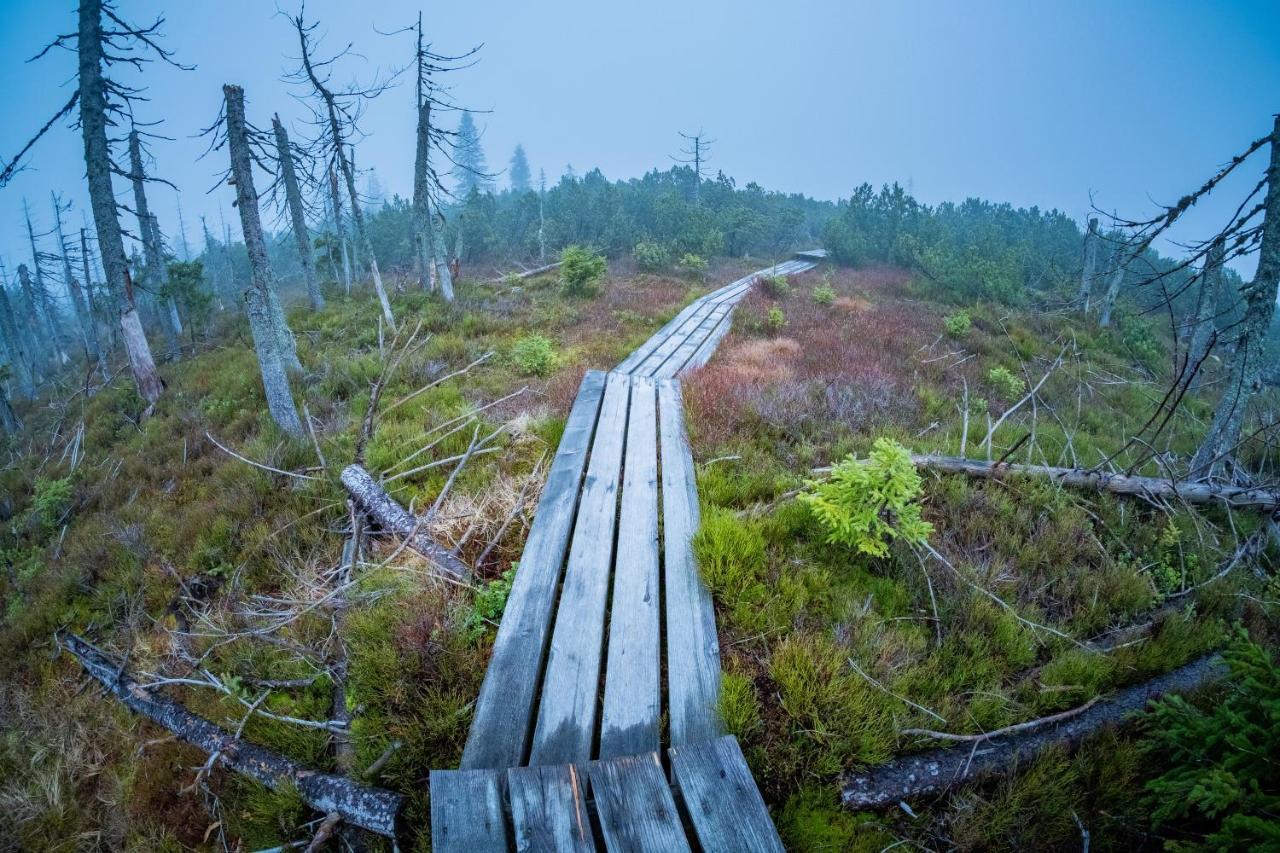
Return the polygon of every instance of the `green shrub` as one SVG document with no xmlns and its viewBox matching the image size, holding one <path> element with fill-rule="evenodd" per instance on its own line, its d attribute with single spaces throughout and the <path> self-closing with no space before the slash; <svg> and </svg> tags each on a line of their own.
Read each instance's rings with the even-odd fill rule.
<svg viewBox="0 0 1280 853">
<path fill-rule="evenodd" d="M 505 571 L 500 577 L 485 584 L 476 595 L 473 601 L 471 610 L 467 615 L 465 625 L 468 637 L 473 640 L 479 639 L 486 632 L 488 625 L 496 625 L 505 609 L 514 580 L 516 568 Z"/>
<path fill-rule="evenodd" d="M 786 323 L 785 314 L 779 306 L 774 306 L 769 309 L 767 316 L 766 325 L 771 332 L 776 334 L 782 330 Z"/>
<path fill-rule="evenodd" d="M 888 541 L 898 539 L 911 544 L 926 541 L 933 528 L 921 518 L 920 499 L 922 484 L 907 450 L 890 438 L 877 438 L 868 460 L 858 460 L 853 454 L 834 466 L 828 481 L 807 481 L 808 491 L 799 496 L 812 510 L 827 532 L 827 542 L 849 546 L 869 555 L 881 557 L 888 555 Z"/>
<path fill-rule="evenodd" d="M 598 294 L 597 281 L 605 274 L 607 266 L 604 257 L 594 251 L 574 245 L 565 248 L 561 254 L 561 266 L 560 271 L 563 288 L 566 294 L 573 297 L 589 297 Z"/>
<path fill-rule="evenodd" d="M 1267 650 L 1251 641 L 1241 632 L 1224 653 L 1231 674 L 1226 696 L 1199 709 L 1180 696 L 1168 696 L 1158 701 L 1147 718 L 1142 748 L 1149 760 L 1169 763 L 1169 768 L 1147 783 L 1154 826 L 1158 829 L 1176 822 L 1181 837 L 1189 830 L 1202 837 L 1204 850 L 1278 849 L 1280 839 L 1280 777 L 1275 768 L 1280 749 L 1280 671 Z"/>
<path fill-rule="evenodd" d="M 678 269 L 684 274 L 691 277 L 698 277 L 705 273 L 709 263 L 702 257 L 696 254 L 690 253 L 686 253 L 678 260 L 677 265 Z"/>
<path fill-rule="evenodd" d="M 1025 381 L 1001 365 L 990 370 L 987 375 L 988 382 L 1004 397 L 1013 398 L 1021 394 L 1025 388 Z"/>
<path fill-rule="evenodd" d="M 824 283 L 814 288 L 812 295 L 815 302 L 820 305 L 829 306 L 833 304 L 837 296 L 835 289 L 828 283 Z"/>
<path fill-rule="evenodd" d="M 944 320 L 944 324 L 947 334 L 953 337 L 961 337 L 968 333 L 972 325 L 971 317 L 967 311 L 962 310 L 948 316 Z"/>
<path fill-rule="evenodd" d="M 761 289 L 768 296 L 775 299 L 783 298 L 790 293 L 790 286 L 785 276 L 779 275 L 761 277 Z"/>
<path fill-rule="evenodd" d="M 546 376 L 554 369 L 557 358 L 553 343 L 544 336 L 535 334 L 523 337 L 514 344 L 511 351 L 511 359 L 523 374 L 531 376 Z"/>
<path fill-rule="evenodd" d="M 644 271 L 655 272 L 662 270 L 669 266 L 671 258 L 668 249 L 655 241 L 643 240 L 635 244 L 632 254 L 639 268 Z"/>
</svg>

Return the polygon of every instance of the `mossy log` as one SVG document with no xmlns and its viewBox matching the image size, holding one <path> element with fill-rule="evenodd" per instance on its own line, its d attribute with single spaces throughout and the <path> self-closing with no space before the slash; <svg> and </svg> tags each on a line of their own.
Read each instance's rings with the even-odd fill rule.
<svg viewBox="0 0 1280 853">
<path fill-rule="evenodd" d="M 996 479 L 1008 475 L 1020 475 L 1046 477 L 1070 487 L 1096 489 L 1129 496 L 1177 500 L 1192 504 L 1222 503 L 1230 507 L 1272 512 L 1280 508 L 1280 490 L 1203 482 L 1182 481 L 1160 478 L 1107 473 L 1092 469 L 1045 466 L 1008 463 L 998 464 L 987 461 L 948 456 L 912 454 L 912 462 L 920 469 L 987 479 Z"/>
<path fill-rule="evenodd" d="M 469 567 L 452 552 L 422 531 L 425 521 L 414 516 L 392 498 L 386 492 L 363 467 L 353 464 L 344 469 L 341 475 L 341 481 L 357 506 L 381 528 L 407 542 L 408 547 L 453 577 L 466 579 L 471 573 Z"/>
<path fill-rule="evenodd" d="M 1120 691 L 1110 698 L 1096 702 L 1062 722 L 953 748 L 939 749 L 899 757 L 862 771 L 846 775 L 841 784 L 841 800 L 846 808 L 856 811 L 889 807 L 902 801 L 941 794 L 960 784 L 988 774 L 1013 771 L 1053 745 L 1073 749 L 1087 737 L 1107 728 L 1122 724 L 1151 701 L 1167 693 L 1192 691 L 1210 685 L 1226 676 L 1226 664 L 1214 653 L 1149 681 Z"/>
<path fill-rule="evenodd" d="M 305 803 L 320 812 L 338 814 L 345 822 L 388 837 L 394 837 L 397 819 L 404 803 L 403 795 L 383 789 L 359 784 L 345 777 L 309 769 L 261 746 L 248 742 L 189 710 L 180 703 L 140 683 L 117 662 L 83 639 L 73 634 L 65 634 L 59 637 L 63 648 L 76 657 L 84 669 L 134 712 L 141 714 L 185 741 L 216 757 L 219 763 L 274 790 L 284 785 L 293 785 Z"/>
</svg>

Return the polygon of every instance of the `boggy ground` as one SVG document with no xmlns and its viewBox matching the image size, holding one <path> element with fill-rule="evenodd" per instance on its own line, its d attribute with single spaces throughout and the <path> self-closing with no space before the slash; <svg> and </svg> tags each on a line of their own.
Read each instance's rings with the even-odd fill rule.
<svg viewBox="0 0 1280 853">
<path fill-rule="evenodd" d="M 168 391 L 147 418 L 124 373 L 89 397 L 75 390 L 82 373 L 34 403 L 18 405 L 27 431 L 8 447 L 0 484 L 0 596 L 0 730 L 0 837 L 24 849 L 221 849 L 222 841 L 254 850 L 309 837 L 307 810 L 290 791 L 274 793 L 218 770 L 198 775 L 205 758 L 86 685 L 76 662 L 53 645 L 56 628 L 79 632 L 151 677 L 207 681 L 164 689 L 233 731 L 246 720 L 247 704 L 263 699 L 244 724 L 243 736 L 319 769 L 361 773 L 398 742 L 376 781 L 410 796 L 408 847 L 427 846 L 426 774 L 457 763 L 493 636 L 545 471 L 584 369 L 609 369 L 691 299 L 755 267 L 734 261 L 695 279 L 641 273 L 616 265 L 592 300 L 565 298 L 554 275 L 515 283 L 463 282 L 454 307 L 412 290 L 392 298 L 402 331 L 398 338 L 381 326 L 375 300 L 367 288 L 346 299 L 330 284 L 329 308 L 317 315 L 297 307 L 289 313 L 305 372 L 293 385 L 314 424 L 315 441 L 283 437 L 266 414 L 246 326 L 236 313 L 221 314 L 195 341 L 196 354 L 161 367 Z M 462 454 L 473 436 L 504 427 L 489 453 L 472 457 L 430 527 L 480 574 L 477 586 L 437 581 L 420 559 L 377 540 L 349 578 L 338 569 L 350 517 L 337 475 L 352 460 L 373 384 L 417 330 L 413 345 L 383 387 L 379 419 L 364 460 L 371 471 L 396 473 Z M 436 500 L 455 462 L 391 481 L 398 500 L 424 510 Z M 522 361 L 517 344 L 535 335 L 546 339 L 550 360 Z M 345 716 L 353 718 L 347 735 L 309 725 Z M 243 463 L 217 448 L 213 440 L 259 464 L 303 476 L 288 476 Z M 491 352 L 492 356 L 461 375 L 445 378 Z M 406 400 L 412 391 L 443 378 L 435 388 Z M 210 673 L 226 690 L 207 686 Z"/>
<path fill-rule="evenodd" d="M 925 475 L 923 505 L 932 545 L 950 565 L 900 544 L 878 559 L 829 542 L 806 505 L 794 499 L 812 468 L 866 453 L 877 436 L 893 437 L 917 452 L 959 453 L 968 403 L 967 455 L 984 457 L 986 429 L 1051 369 L 1039 395 L 1013 414 L 994 434 L 990 454 L 998 459 L 1028 433 L 1011 459 L 1046 464 L 1096 464 L 1136 432 L 1164 391 L 1166 342 L 1139 319 L 1124 318 L 1118 330 L 1100 330 L 1077 317 L 941 302 L 932 288 L 898 269 L 828 269 L 755 290 L 743 303 L 716 358 L 684 382 L 704 517 L 695 545 L 700 567 L 715 596 L 724 666 L 722 710 L 729 728 L 739 736 L 789 847 L 805 850 L 880 849 L 901 843 L 932 848 L 1079 848 L 1081 824 L 1089 829 L 1096 849 L 1160 845 L 1147 834 L 1142 783 L 1153 769 L 1127 736 L 1104 735 L 1071 757 L 1056 751 L 1003 781 L 969 787 L 916 811 L 852 816 L 838 809 L 838 774 L 937 743 L 900 732 L 911 727 L 974 734 L 1071 708 L 1113 688 L 1147 679 L 1220 646 L 1237 619 L 1264 638 L 1274 631 L 1275 608 L 1245 594 L 1253 578 L 1244 571 L 1200 589 L 1158 622 L 1149 637 L 1102 654 L 1083 645 L 1114 627 L 1143 621 L 1147 613 L 1215 573 L 1219 562 L 1255 520 L 1068 491 L 1029 478 L 996 483 Z M 1203 428 L 1205 402 L 1192 399 L 1159 449 L 1187 454 Z M 1115 460 L 1121 468 L 1135 460 L 1136 447 Z M 972 324 L 953 320 L 963 308 Z"/>
</svg>

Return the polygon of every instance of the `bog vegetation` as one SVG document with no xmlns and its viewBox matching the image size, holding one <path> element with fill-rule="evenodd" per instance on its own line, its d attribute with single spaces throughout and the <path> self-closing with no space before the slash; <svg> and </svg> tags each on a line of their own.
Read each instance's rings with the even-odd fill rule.
<svg viewBox="0 0 1280 853">
<path fill-rule="evenodd" d="M 156 27 L 127 24 L 109 1 L 80 0 L 77 31 L 54 42 L 79 54 L 76 95 L 32 141 L 68 122 L 84 140 L 93 227 L 63 233 L 64 199 L 27 213 L 30 252 L 0 280 L 0 416 L 6 460 L 0 474 L 0 838 L 18 849 L 253 849 L 344 843 L 391 846 L 314 812 L 296 786 L 255 783 L 86 684 L 67 638 L 84 637 L 144 684 L 249 741 L 303 765 L 404 795 L 400 848 L 429 847 L 427 771 L 456 766 L 539 495 L 583 371 L 613 367 L 695 297 L 802 249 L 825 246 L 829 259 L 804 275 L 757 277 L 712 362 L 682 378 L 702 512 L 693 552 L 714 602 L 723 666 L 719 714 L 740 742 L 786 845 L 797 850 L 932 848 L 1260 849 L 1280 844 L 1277 638 L 1275 304 L 1280 263 L 1280 122 L 1230 162 L 1243 171 L 1270 157 L 1258 187 L 1223 231 L 1166 258 L 1155 242 L 1215 181 L 1149 219 L 1077 222 L 1063 213 L 972 199 L 927 206 L 895 184 L 830 203 L 709 173 L 701 135 L 691 162 L 616 181 L 596 170 L 535 181 L 520 147 L 502 188 L 488 169 L 476 124 L 445 83 L 472 54 L 434 54 L 420 20 L 399 33 L 416 90 L 413 194 L 372 199 L 356 188 L 360 115 L 388 80 L 338 90 L 329 79 L 346 54 L 326 55 L 312 20 L 291 18 L 300 63 L 289 83 L 316 119 L 302 130 L 274 122 L 231 84 L 209 135 L 242 238 L 202 225 L 200 242 L 148 213 L 138 92 L 115 81 L 144 57 L 180 62 L 158 47 Z M 1109 726 L 912 805 L 859 812 L 841 805 L 846 781 L 898 757 L 956 741 L 965 750 L 1104 703 L 1110 695 L 1220 652 L 1226 664 L 1189 696 L 1163 698 L 1133 726 Z M 341 472 L 358 462 L 413 519 L 408 530 L 369 521 Z M 1127 474 L 1175 481 L 1177 499 L 1112 493 Z M 982 476 L 937 471 L 938 458 L 959 456 Z M 1245 282 L 1228 262 L 1257 252 L 1258 272 Z M 41 150 L 38 145 L 2 166 L 0 186 Z M 1246 505 L 1222 497 L 1234 485 L 1263 496 Z M 1087 489 L 1066 483 L 1061 470 L 1096 473 Z M 273 232 L 261 214 L 273 202 L 284 215 Z"/>
</svg>

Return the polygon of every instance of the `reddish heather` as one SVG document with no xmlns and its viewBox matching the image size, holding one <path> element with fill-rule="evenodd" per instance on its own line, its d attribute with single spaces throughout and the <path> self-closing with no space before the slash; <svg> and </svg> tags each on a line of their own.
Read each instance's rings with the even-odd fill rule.
<svg viewBox="0 0 1280 853">
<path fill-rule="evenodd" d="M 758 286 L 740 303 L 734 329 L 710 364 L 690 376 L 684 384 L 700 454 L 764 428 L 788 436 L 805 436 L 817 441 L 831 438 L 835 428 L 866 429 L 890 417 L 899 422 L 910 418 L 917 406 L 914 390 L 920 351 L 938 336 L 939 320 L 929 308 L 903 300 L 902 293 L 910 274 L 893 268 L 836 271 L 827 279 L 838 295 L 834 305 L 820 305 L 811 293 L 824 280 L 816 271 L 792 278 L 790 293 L 779 299 L 768 298 Z M 775 338 L 767 336 L 767 316 L 775 305 L 783 310 L 787 322 Z"/>
</svg>

